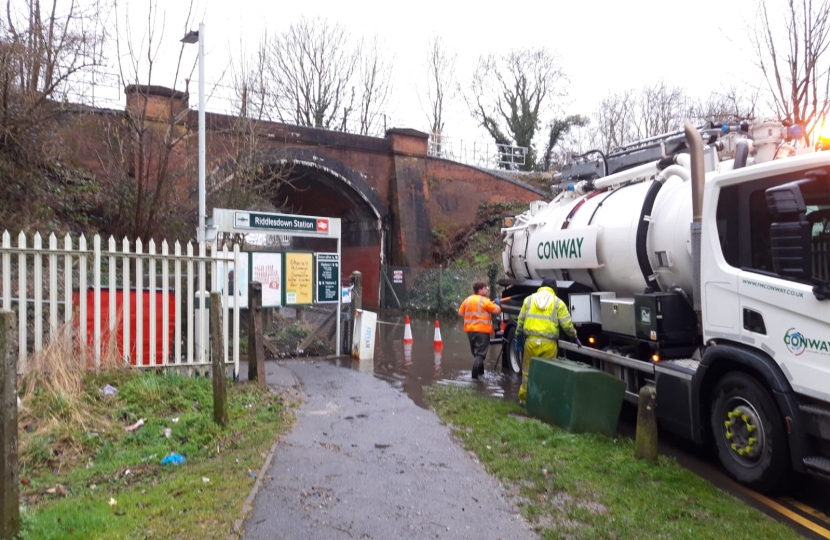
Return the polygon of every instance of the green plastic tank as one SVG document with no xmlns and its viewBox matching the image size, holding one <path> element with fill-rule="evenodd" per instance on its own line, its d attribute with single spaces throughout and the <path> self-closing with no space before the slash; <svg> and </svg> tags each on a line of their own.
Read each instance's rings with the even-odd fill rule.
<svg viewBox="0 0 830 540">
<path fill-rule="evenodd" d="M 574 433 L 594 432 L 611 436 L 615 434 L 625 390 L 625 383 L 616 377 L 587 365 L 559 358 L 552 360 L 532 357 L 530 365 L 526 403 L 527 414 Z"/>
</svg>

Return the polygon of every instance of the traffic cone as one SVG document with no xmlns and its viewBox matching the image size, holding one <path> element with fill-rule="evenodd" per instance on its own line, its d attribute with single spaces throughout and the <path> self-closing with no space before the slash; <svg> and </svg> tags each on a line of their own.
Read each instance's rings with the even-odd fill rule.
<svg viewBox="0 0 830 540">
<path fill-rule="evenodd" d="M 443 351 L 443 344 L 440 331 L 439 322 L 437 319 L 435 323 L 434 340 L 434 351 Z"/>
<path fill-rule="evenodd" d="M 407 314 L 405 318 L 405 323 L 404 338 L 403 340 L 404 344 L 412 344 L 413 340 L 411 328 L 410 323 L 410 319 Z"/>
</svg>

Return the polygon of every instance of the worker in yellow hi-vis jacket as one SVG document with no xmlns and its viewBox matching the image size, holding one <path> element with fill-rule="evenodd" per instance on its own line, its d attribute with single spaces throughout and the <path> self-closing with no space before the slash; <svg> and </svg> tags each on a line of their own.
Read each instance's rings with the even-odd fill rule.
<svg viewBox="0 0 830 540">
<path fill-rule="evenodd" d="M 560 330 L 565 332 L 568 336 L 575 339 L 577 344 L 581 346 L 569 312 L 566 303 L 557 297 L 554 288 L 556 284 L 555 279 L 545 278 L 537 292 L 529 296 L 524 300 L 518 320 L 516 334 L 516 343 L 519 350 L 523 347 L 522 383 L 519 392 L 519 400 L 521 404 L 525 403 L 527 392 L 527 380 L 529 372 L 531 357 L 554 358 L 558 355 L 558 342 Z"/>
</svg>

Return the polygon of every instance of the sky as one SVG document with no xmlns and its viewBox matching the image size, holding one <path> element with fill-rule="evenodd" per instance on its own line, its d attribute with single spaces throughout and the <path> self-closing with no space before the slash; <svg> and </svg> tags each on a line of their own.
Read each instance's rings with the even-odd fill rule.
<svg viewBox="0 0 830 540">
<path fill-rule="evenodd" d="M 461 88 L 467 88 L 479 56 L 504 54 L 512 49 L 544 47 L 558 55 L 569 81 L 568 96 L 560 105 L 562 114 L 591 114 L 606 95 L 660 82 L 684 88 L 689 95 L 703 98 L 713 90 L 746 86 L 748 92 L 763 81 L 753 61 L 748 26 L 754 25 L 756 10 L 753 0 L 695 0 L 691 3 L 650 0 L 603 1 L 591 0 L 504 3 L 488 1 L 472 2 L 424 0 L 407 4 L 375 0 L 275 2 L 256 0 L 195 0 L 192 29 L 205 22 L 206 85 L 211 96 L 206 104 L 207 111 L 228 109 L 221 85 L 229 85 L 228 68 L 244 52 L 252 53 L 264 32 L 280 33 L 302 17 L 320 17 L 344 27 L 354 38 L 377 36 L 393 65 L 392 96 L 388 104 L 388 126 L 427 130 L 426 63 L 429 40 L 441 36 L 448 51 L 457 55 L 456 76 Z M 185 74 L 175 82 L 172 77 L 187 14 L 187 0 L 161 0 L 159 10 L 165 21 L 153 83 L 183 89 Z M 486 133 L 477 126 L 462 98 L 458 96 L 447 106 L 445 132 L 456 141 L 487 140 Z M 132 1 L 128 6 L 133 37 L 143 34 L 149 0 Z M 193 66 L 198 48 L 194 45 L 185 48 L 184 65 Z M 191 106 L 198 104 L 194 72 L 191 87 Z M 119 35 L 126 35 L 122 10 Z"/>
</svg>

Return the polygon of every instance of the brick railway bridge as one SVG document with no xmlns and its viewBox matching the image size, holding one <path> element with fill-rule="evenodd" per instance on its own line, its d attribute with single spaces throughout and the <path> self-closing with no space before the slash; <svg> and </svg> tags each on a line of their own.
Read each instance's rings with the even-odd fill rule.
<svg viewBox="0 0 830 540">
<path fill-rule="evenodd" d="M 498 173 L 428 156 L 428 135 L 412 129 L 388 129 L 384 138 L 364 136 L 337 131 L 262 121 L 258 127 L 261 133 L 262 166 L 288 165 L 291 187 L 281 188 L 275 198 L 298 214 L 338 217 L 342 220 L 342 271 L 347 274 L 357 269 L 363 273 L 365 306 L 379 306 L 383 264 L 423 268 L 431 263 L 434 229 L 451 238 L 474 223 L 482 203 L 529 201 L 550 197 L 544 192 Z M 199 126 L 196 111 L 188 111 L 188 94 L 150 85 L 126 87 L 127 109 L 142 106 L 147 99 L 147 114 L 161 122 L 167 121 L 171 114 L 181 114 L 183 127 L 195 135 L 186 139 L 186 159 L 195 160 L 198 150 L 195 134 Z M 206 120 L 207 185 L 209 193 L 212 184 L 211 171 L 220 171 L 236 154 L 234 131 L 235 116 L 207 113 Z M 318 244 L 326 240 L 301 239 L 296 248 L 329 251 L 333 246 Z M 197 178 L 193 176 L 191 185 L 184 186 L 191 194 L 197 191 Z M 120 112 L 108 111 L 117 117 Z"/>
</svg>

